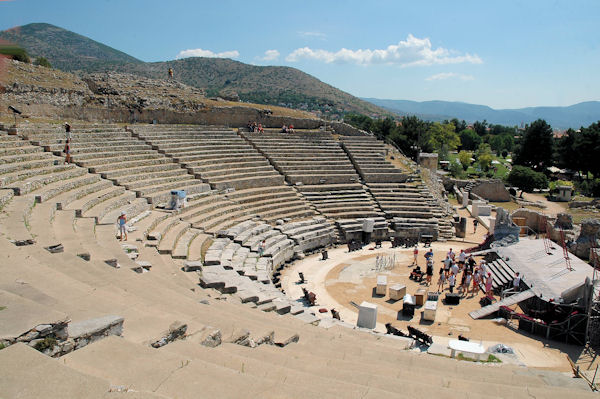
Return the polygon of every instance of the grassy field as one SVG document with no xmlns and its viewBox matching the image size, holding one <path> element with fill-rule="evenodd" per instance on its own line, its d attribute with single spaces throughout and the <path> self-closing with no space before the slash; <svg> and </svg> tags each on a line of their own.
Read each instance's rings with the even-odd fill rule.
<svg viewBox="0 0 600 399">
<path fill-rule="evenodd" d="M 509 171 L 507 165 L 506 159 L 504 158 L 493 155 L 493 160 L 500 162 L 500 164 L 496 164 L 491 166 L 490 170 L 494 171 L 493 178 L 504 179 L 508 175 Z M 476 161 L 465 171 L 466 176 L 471 177 L 475 177 L 478 175 L 485 176 L 485 173 L 477 170 L 479 166 Z M 456 161 L 458 157 L 458 154 L 451 153 L 449 156 L 449 160 L 451 163 Z"/>
</svg>

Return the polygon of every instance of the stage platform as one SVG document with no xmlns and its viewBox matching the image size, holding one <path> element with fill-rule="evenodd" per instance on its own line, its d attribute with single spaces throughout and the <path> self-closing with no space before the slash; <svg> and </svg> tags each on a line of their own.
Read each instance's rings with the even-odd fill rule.
<svg viewBox="0 0 600 399">
<path fill-rule="evenodd" d="M 568 270 L 566 262 L 563 256 L 563 250 L 561 246 L 553 242 L 550 254 L 546 253 L 543 239 L 529 239 L 525 238 L 512 245 L 492 249 L 516 272 L 520 272 L 524 283 L 533 290 L 536 296 L 544 300 L 552 299 L 558 303 L 570 303 L 583 295 L 583 287 L 587 276 L 591 280 L 593 276 L 593 267 L 569 252 L 570 263 L 572 270 Z"/>
</svg>

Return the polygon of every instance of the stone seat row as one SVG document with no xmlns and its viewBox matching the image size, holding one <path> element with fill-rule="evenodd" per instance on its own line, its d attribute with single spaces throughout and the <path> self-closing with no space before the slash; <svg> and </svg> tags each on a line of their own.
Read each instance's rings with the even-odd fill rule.
<svg viewBox="0 0 600 399">
<path fill-rule="evenodd" d="M 242 189 L 283 184 L 283 178 L 252 146 L 232 131 L 202 133 L 180 134 L 175 137 L 185 140 L 181 142 L 173 142 L 171 136 L 141 131 L 136 134 L 158 150 L 172 158 L 197 177 L 211 184 L 213 189 L 225 189 L 229 188 Z"/>
<path fill-rule="evenodd" d="M 377 216 L 382 213 L 378 208 L 373 200 L 360 184 L 353 184 L 327 184 L 297 185 L 296 188 L 310 203 L 314 205 L 319 212 L 325 216 L 333 219 L 340 218 L 365 217 Z"/>
</svg>

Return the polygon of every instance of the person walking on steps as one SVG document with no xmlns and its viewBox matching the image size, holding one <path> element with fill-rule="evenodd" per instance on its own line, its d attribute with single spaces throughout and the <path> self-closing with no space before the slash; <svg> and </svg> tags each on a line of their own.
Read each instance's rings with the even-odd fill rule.
<svg viewBox="0 0 600 399">
<path fill-rule="evenodd" d="M 65 132 L 66 136 L 65 139 L 67 140 L 71 139 L 71 127 L 69 123 L 68 122 L 64 122 Z"/>
<path fill-rule="evenodd" d="M 473 228 L 474 226 L 473 234 L 475 234 L 476 233 L 479 222 L 477 219 L 474 219 L 473 222 Z"/>
<path fill-rule="evenodd" d="M 517 271 L 513 280 L 513 288 L 515 292 L 519 292 L 520 290 L 520 285 L 521 279 L 519 271 L 518 273 Z"/>
<path fill-rule="evenodd" d="M 126 214 L 125 212 L 121 212 L 121 213 L 117 220 L 120 236 L 120 241 L 127 241 L 127 230 L 126 225 L 127 221 Z"/>
<path fill-rule="evenodd" d="M 67 164 L 71 163 L 71 140 L 69 137 L 66 141 L 63 151 L 65 154 L 65 162 L 63 163 Z"/>
</svg>

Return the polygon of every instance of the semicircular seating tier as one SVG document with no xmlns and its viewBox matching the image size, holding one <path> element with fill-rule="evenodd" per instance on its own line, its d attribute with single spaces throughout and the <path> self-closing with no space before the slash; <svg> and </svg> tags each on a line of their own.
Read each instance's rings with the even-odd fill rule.
<svg viewBox="0 0 600 399">
<path fill-rule="evenodd" d="M 154 127 L 135 127 L 136 135 L 159 151 L 183 166 L 189 173 L 206 182 L 215 190 L 222 191 L 226 198 L 257 215 L 270 223 L 280 219 L 300 219 L 315 216 L 315 211 L 292 187 L 284 183 L 284 177 L 271 165 L 267 159 L 234 131 L 224 128 L 205 129 L 200 127 L 188 127 L 190 128 L 158 126 Z"/>
<path fill-rule="evenodd" d="M 370 195 L 364 188 L 354 167 L 344 151 L 330 133 L 324 132 L 306 132 L 298 131 L 293 133 L 240 133 L 247 139 L 283 174 L 289 183 L 295 185 L 296 189 L 315 206 L 318 211 L 325 216 L 334 219 L 347 219 L 382 216 L 382 214 Z"/>
<path fill-rule="evenodd" d="M 427 187 L 418 175 L 409 170 L 396 167 L 388 159 L 388 148 L 383 141 L 379 140 L 373 136 L 341 136 L 342 146 L 365 182 L 368 190 L 388 219 L 392 220 L 392 228 L 397 231 L 407 231 L 414 230 L 415 234 L 424 233 L 432 235 L 434 239 L 443 238 L 448 239 L 453 237 L 452 224 L 449 217 L 438 204 Z"/>
</svg>

